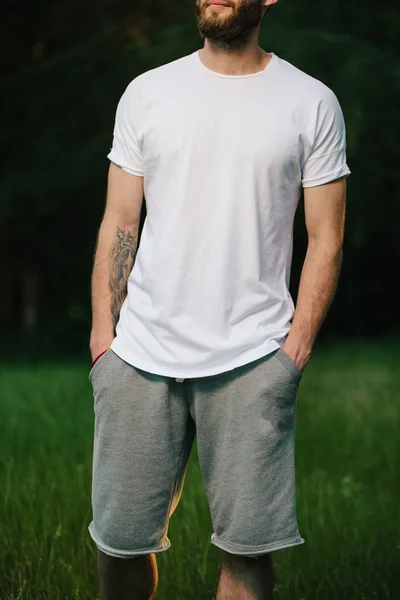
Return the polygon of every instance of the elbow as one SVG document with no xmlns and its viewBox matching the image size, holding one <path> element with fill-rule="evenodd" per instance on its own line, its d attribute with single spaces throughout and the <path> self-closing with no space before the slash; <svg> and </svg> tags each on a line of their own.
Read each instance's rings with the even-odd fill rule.
<svg viewBox="0 0 400 600">
<path fill-rule="evenodd" d="M 341 261 L 343 256 L 343 238 L 338 236 L 324 236 L 309 236 L 308 243 L 308 250 L 314 253 L 321 254 L 332 259 Z"/>
</svg>

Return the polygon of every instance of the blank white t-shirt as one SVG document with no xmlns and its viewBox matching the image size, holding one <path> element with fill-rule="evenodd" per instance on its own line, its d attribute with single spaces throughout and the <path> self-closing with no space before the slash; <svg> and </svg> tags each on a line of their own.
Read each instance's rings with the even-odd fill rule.
<svg viewBox="0 0 400 600">
<path fill-rule="evenodd" d="M 260 358 L 282 346 L 291 327 L 295 306 L 288 290 L 292 257 L 293 223 L 302 188 L 320 185 L 350 174 L 346 159 L 346 135 L 342 111 L 335 95 L 328 87 L 274 54 L 265 70 L 244 76 L 223 75 L 207 69 L 196 52 L 139 75 L 129 84 L 118 105 L 114 131 L 113 148 L 107 157 L 132 175 L 143 176 L 147 214 L 135 263 L 128 281 L 128 294 L 122 307 L 112 348 L 123 360 L 147 372 L 177 378 L 201 377 L 225 372 Z"/>
</svg>

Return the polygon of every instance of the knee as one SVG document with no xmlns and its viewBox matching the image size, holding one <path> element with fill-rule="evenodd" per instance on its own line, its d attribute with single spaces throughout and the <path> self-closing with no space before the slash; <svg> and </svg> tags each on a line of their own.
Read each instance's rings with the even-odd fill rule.
<svg viewBox="0 0 400 600">
<path fill-rule="evenodd" d="M 97 548 L 99 566 L 103 566 L 110 569 L 132 569 L 136 568 L 140 569 L 153 568 L 156 564 L 156 555 L 152 553 L 126 557 L 117 557 L 109 555 Z"/>
<path fill-rule="evenodd" d="M 271 559 L 271 554 L 269 553 L 264 553 L 262 554 L 252 555 L 248 555 L 248 558 L 256 560 L 264 560 L 265 562 L 269 562 Z"/>
<path fill-rule="evenodd" d="M 223 555 L 223 559 L 225 563 L 229 564 L 233 564 L 237 563 L 244 564 L 251 566 L 252 563 L 257 564 L 263 563 L 264 564 L 269 564 L 271 561 L 271 554 L 267 553 L 251 555 L 247 555 L 233 554 L 222 550 Z"/>
<path fill-rule="evenodd" d="M 133 578 L 136 574 L 140 579 L 147 580 L 156 580 L 158 572 L 156 557 L 154 553 L 125 558 L 124 556 L 119 558 L 108 555 L 99 550 L 98 551 L 98 567 L 100 575 L 109 576 L 117 575 L 126 576 L 129 572 Z"/>
</svg>

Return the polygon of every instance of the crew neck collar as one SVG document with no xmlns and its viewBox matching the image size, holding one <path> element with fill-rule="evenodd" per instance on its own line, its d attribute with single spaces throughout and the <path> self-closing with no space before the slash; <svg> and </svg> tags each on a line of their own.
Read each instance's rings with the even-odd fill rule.
<svg viewBox="0 0 400 600">
<path fill-rule="evenodd" d="M 199 64 L 202 69 L 212 75 L 223 78 L 230 79 L 242 79 L 255 77 L 260 76 L 268 72 L 275 61 L 277 57 L 273 52 L 268 53 L 271 59 L 263 70 L 245 75 L 228 75 L 213 71 L 207 67 L 205 65 L 202 61 L 199 54 L 200 50 L 196 50 L 193 54 L 195 55 L 196 60 Z"/>
</svg>

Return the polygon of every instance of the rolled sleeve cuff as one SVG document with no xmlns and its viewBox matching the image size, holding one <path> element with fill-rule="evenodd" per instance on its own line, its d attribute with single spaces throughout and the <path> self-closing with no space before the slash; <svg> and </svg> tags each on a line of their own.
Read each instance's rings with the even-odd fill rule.
<svg viewBox="0 0 400 600">
<path fill-rule="evenodd" d="M 343 177 L 348 177 L 351 173 L 351 172 L 347 165 L 343 165 L 341 168 L 319 176 L 311 179 L 306 179 L 302 181 L 303 188 L 307 188 L 322 185 L 334 181 Z"/>
<path fill-rule="evenodd" d="M 111 161 L 122 168 L 122 169 L 130 174 L 143 177 L 144 173 L 142 155 L 140 151 L 129 146 L 120 141 L 118 138 L 114 137 L 113 146 L 107 157 Z"/>
</svg>

